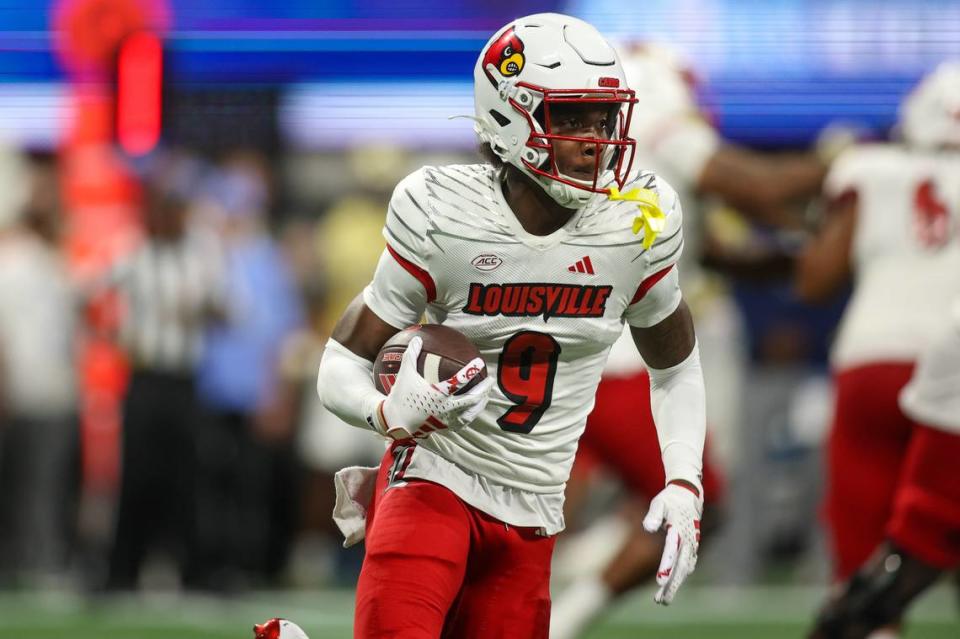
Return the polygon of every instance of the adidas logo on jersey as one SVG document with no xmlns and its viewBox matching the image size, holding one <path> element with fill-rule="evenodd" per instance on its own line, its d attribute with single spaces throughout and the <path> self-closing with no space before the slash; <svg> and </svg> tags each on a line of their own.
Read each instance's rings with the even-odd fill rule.
<svg viewBox="0 0 960 639">
<path fill-rule="evenodd" d="M 589 256 L 585 256 L 567 268 L 569 272 L 573 272 L 591 275 L 595 274 L 592 262 Z"/>
</svg>

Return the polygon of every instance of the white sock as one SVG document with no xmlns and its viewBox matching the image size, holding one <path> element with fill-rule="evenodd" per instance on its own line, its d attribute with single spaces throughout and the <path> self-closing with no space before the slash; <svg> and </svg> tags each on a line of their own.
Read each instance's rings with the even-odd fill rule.
<svg viewBox="0 0 960 639">
<path fill-rule="evenodd" d="M 606 586 L 599 578 L 594 576 L 585 578 L 577 581 L 560 594 L 553 603 L 552 607 L 549 639 L 575 639 L 580 636 L 594 618 L 603 611 L 612 599 L 612 595 Z"/>
<path fill-rule="evenodd" d="M 898 630 L 890 628 L 881 628 L 872 632 L 866 639 L 900 639 L 901 636 Z"/>
</svg>

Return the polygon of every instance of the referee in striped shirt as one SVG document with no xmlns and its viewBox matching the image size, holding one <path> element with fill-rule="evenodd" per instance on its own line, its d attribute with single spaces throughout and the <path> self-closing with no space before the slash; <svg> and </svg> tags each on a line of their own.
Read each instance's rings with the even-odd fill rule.
<svg viewBox="0 0 960 639">
<path fill-rule="evenodd" d="M 153 173 L 145 185 L 144 244 L 112 268 L 108 285 L 118 294 L 121 304 L 120 342 L 128 357 L 132 372 L 123 407 L 122 474 L 114 540 L 109 557 L 108 590 L 136 589 L 143 560 L 157 545 L 163 547 L 179 564 L 182 579 L 188 584 L 196 577 L 189 572 L 195 550 L 195 449 L 198 409 L 195 393 L 195 373 L 206 325 L 221 318 L 223 306 L 220 252 L 214 241 L 204 242 L 188 229 L 188 211 L 199 182 L 200 171 L 192 160 L 174 156 Z"/>
</svg>

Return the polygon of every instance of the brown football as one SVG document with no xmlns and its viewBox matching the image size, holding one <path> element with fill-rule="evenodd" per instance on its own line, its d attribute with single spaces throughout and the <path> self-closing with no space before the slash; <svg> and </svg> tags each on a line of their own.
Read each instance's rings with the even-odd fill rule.
<svg viewBox="0 0 960 639">
<path fill-rule="evenodd" d="M 481 355 L 476 347 L 468 338 L 458 331 L 449 327 L 437 324 L 423 324 L 410 326 L 396 334 L 383 345 L 374 362 L 373 376 L 376 387 L 381 393 L 389 393 L 400 367 L 402 357 L 412 337 L 419 336 L 423 339 L 423 346 L 417 364 L 417 370 L 428 382 L 433 383 L 448 379 L 455 374 L 468 362 Z M 486 377 L 486 367 L 465 386 L 455 393 L 459 394 L 465 392 Z"/>
</svg>

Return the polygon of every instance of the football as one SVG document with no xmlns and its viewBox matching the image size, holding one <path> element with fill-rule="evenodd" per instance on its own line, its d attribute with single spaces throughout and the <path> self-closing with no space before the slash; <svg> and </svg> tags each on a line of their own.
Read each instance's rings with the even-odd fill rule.
<svg viewBox="0 0 960 639">
<path fill-rule="evenodd" d="M 468 362 L 481 355 L 475 345 L 460 332 L 449 327 L 437 324 L 419 324 L 408 327 L 391 338 L 383 345 L 375 360 L 373 373 L 376 389 L 385 394 L 390 392 L 400 367 L 402 356 L 412 338 L 419 335 L 423 341 L 423 347 L 417 363 L 417 370 L 428 382 L 435 383 L 447 379 L 455 374 Z M 486 377 L 486 367 L 480 373 L 455 394 L 462 394 Z"/>
<path fill-rule="evenodd" d="M 309 639 L 305 632 L 296 624 L 288 620 L 280 618 L 273 618 L 261 624 L 254 625 L 254 639 Z"/>
</svg>

